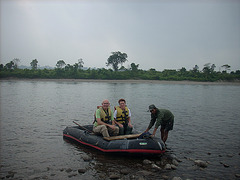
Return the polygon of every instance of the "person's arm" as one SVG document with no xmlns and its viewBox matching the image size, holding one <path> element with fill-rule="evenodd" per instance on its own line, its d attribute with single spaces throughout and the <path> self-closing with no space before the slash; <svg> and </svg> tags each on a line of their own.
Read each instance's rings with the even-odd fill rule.
<svg viewBox="0 0 240 180">
<path fill-rule="evenodd" d="M 163 120 L 164 114 L 161 112 L 159 112 L 156 119 L 156 122 L 154 130 L 152 136 L 155 136 L 156 132 L 158 128 L 162 123 L 162 118 Z"/>
<path fill-rule="evenodd" d="M 154 130 L 152 134 L 152 136 L 155 136 L 157 129 L 158 128 L 154 128 Z"/>
<path fill-rule="evenodd" d="M 164 116 L 164 112 L 163 114 L 160 110 L 159 113 L 157 115 L 155 127 L 155 129 L 159 129 L 158 128 L 162 123 Z"/>
<path fill-rule="evenodd" d="M 132 128 L 133 126 L 131 123 L 131 112 L 129 108 L 128 122 L 128 126 Z"/>
<path fill-rule="evenodd" d="M 100 115 L 100 111 L 101 110 L 97 109 L 96 114 L 96 118 L 98 125 L 105 125 L 113 129 L 114 129 L 113 125 L 108 124 L 102 121 L 101 120 Z M 113 116 L 112 115 L 112 117 L 113 117 Z"/>
<path fill-rule="evenodd" d="M 114 115 L 111 111 L 111 118 L 112 124 L 110 126 L 108 123 L 108 126 L 114 130 L 116 128 L 114 119 Z"/>
<path fill-rule="evenodd" d="M 156 120 L 156 119 L 151 116 L 151 120 L 148 127 L 148 128 L 144 131 L 147 132 L 151 129 L 154 124 Z"/>
</svg>

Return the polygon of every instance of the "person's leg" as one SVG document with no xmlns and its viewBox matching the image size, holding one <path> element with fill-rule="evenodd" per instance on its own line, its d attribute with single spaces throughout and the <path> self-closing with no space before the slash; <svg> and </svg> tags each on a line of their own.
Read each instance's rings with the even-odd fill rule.
<svg viewBox="0 0 240 180">
<path fill-rule="evenodd" d="M 161 138 L 163 141 L 164 135 L 164 128 L 162 128 L 160 129 L 161 133 Z"/>
<path fill-rule="evenodd" d="M 164 143 L 166 142 L 168 137 L 168 132 L 170 131 L 164 130 L 164 135 L 162 139 Z"/>
<path fill-rule="evenodd" d="M 162 139 L 164 143 L 167 141 L 169 131 L 173 129 L 174 117 L 174 115 L 170 120 L 169 118 L 169 122 L 165 125 L 164 129 L 163 138 Z"/>
<path fill-rule="evenodd" d="M 107 128 L 110 135 L 113 136 L 117 136 L 119 133 L 119 127 L 116 126 L 114 130 L 113 129 L 108 127 L 109 128 Z"/>
<path fill-rule="evenodd" d="M 116 126 L 116 127 L 113 134 L 115 136 L 119 135 L 119 127 Z"/>
<path fill-rule="evenodd" d="M 119 135 L 124 135 L 124 127 L 119 127 Z"/>
<path fill-rule="evenodd" d="M 134 128 L 127 126 L 126 129 L 126 133 L 125 134 L 127 135 L 132 133 L 132 129 Z"/>
<path fill-rule="evenodd" d="M 110 137 L 108 131 L 107 127 L 104 125 L 99 125 L 95 127 L 93 127 L 93 132 L 95 133 L 99 133 L 103 135 L 103 137 Z"/>
</svg>

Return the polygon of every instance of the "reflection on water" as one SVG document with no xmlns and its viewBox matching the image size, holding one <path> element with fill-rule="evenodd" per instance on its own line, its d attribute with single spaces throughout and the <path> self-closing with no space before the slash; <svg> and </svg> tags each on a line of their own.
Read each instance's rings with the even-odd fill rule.
<svg viewBox="0 0 240 180">
<path fill-rule="evenodd" d="M 118 99 L 125 98 L 132 113 L 132 120 L 136 131 L 145 131 L 151 117 L 147 109 L 149 104 L 154 104 L 159 107 L 170 109 L 175 115 L 174 129 L 170 132 L 167 144 L 170 149 L 167 154 L 175 155 L 182 161 L 175 170 L 168 171 L 164 170 L 151 173 L 152 180 L 165 174 L 170 178 L 176 176 L 193 179 L 203 178 L 210 179 L 234 179 L 240 172 L 240 138 L 239 134 L 240 130 L 240 95 L 239 86 L 207 85 L 142 84 L 132 83 L 114 83 L 80 82 L 18 81 L 1 81 L 0 90 L 1 112 L 0 116 L 1 124 L 1 152 L 0 177 L 13 177 L 17 179 L 64 179 L 69 178 L 84 179 L 105 179 L 101 174 L 106 174 L 113 167 L 123 169 L 127 168 L 134 172 L 143 169 L 142 162 L 145 157 L 125 157 L 109 156 L 88 148 L 76 146 L 62 139 L 62 130 L 67 126 L 75 125 L 71 121 L 76 120 L 82 125 L 91 124 L 93 120 L 93 114 L 97 105 L 100 105 L 103 99 L 109 99 L 112 109 L 117 103 Z M 193 159 L 209 161 L 208 167 L 203 170 L 194 166 Z M 86 172 L 81 174 L 76 171 L 80 168 L 87 168 Z M 157 161 L 159 157 L 147 157 L 153 161 Z M 90 160 L 84 160 L 83 156 L 89 156 Z M 161 135 L 158 130 L 157 136 Z M 72 171 L 66 172 L 68 168 Z M 121 175 L 126 178 L 130 176 Z"/>
</svg>

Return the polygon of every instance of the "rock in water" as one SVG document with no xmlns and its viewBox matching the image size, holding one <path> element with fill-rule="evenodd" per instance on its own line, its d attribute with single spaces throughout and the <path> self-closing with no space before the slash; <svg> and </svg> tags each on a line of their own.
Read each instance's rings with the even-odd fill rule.
<svg viewBox="0 0 240 180">
<path fill-rule="evenodd" d="M 170 164 L 166 164 L 164 168 L 166 170 L 171 170 L 172 168 Z"/>
<path fill-rule="evenodd" d="M 152 162 L 150 160 L 146 159 L 144 160 L 143 161 L 144 166 L 145 165 L 152 164 Z"/>
<path fill-rule="evenodd" d="M 209 164 L 205 161 L 199 160 L 195 160 L 194 163 L 198 166 L 204 168 L 206 168 L 208 165 Z"/>
</svg>

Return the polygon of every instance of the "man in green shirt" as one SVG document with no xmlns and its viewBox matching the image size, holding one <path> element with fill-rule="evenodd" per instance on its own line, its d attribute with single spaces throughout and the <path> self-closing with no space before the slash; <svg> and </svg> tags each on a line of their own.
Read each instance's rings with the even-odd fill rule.
<svg viewBox="0 0 240 180">
<path fill-rule="evenodd" d="M 151 119 L 150 123 L 148 127 L 145 131 L 146 132 L 148 132 L 152 127 L 155 123 L 155 127 L 154 130 L 152 134 L 152 136 L 155 136 L 157 130 L 159 126 L 161 126 L 161 130 L 160 128 L 161 134 L 161 138 L 164 143 L 165 143 L 168 137 L 168 132 L 173 129 L 174 119 L 174 115 L 168 110 L 164 109 L 160 109 L 156 108 L 154 104 L 153 104 L 149 106 L 149 110 L 151 113 Z"/>
<path fill-rule="evenodd" d="M 114 121 L 113 112 L 111 111 L 110 104 L 108 100 L 104 100 L 102 103 L 102 106 L 97 109 L 95 115 L 96 120 L 95 120 L 93 128 L 93 132 L 95 133 L 99 133 L 103 135 L 103 137 L 109 137 L 110 135 L 114 135 L 114 136 L 118 135 L 119 131 L 119 128 L 115 125 Z"/>
</svg>

